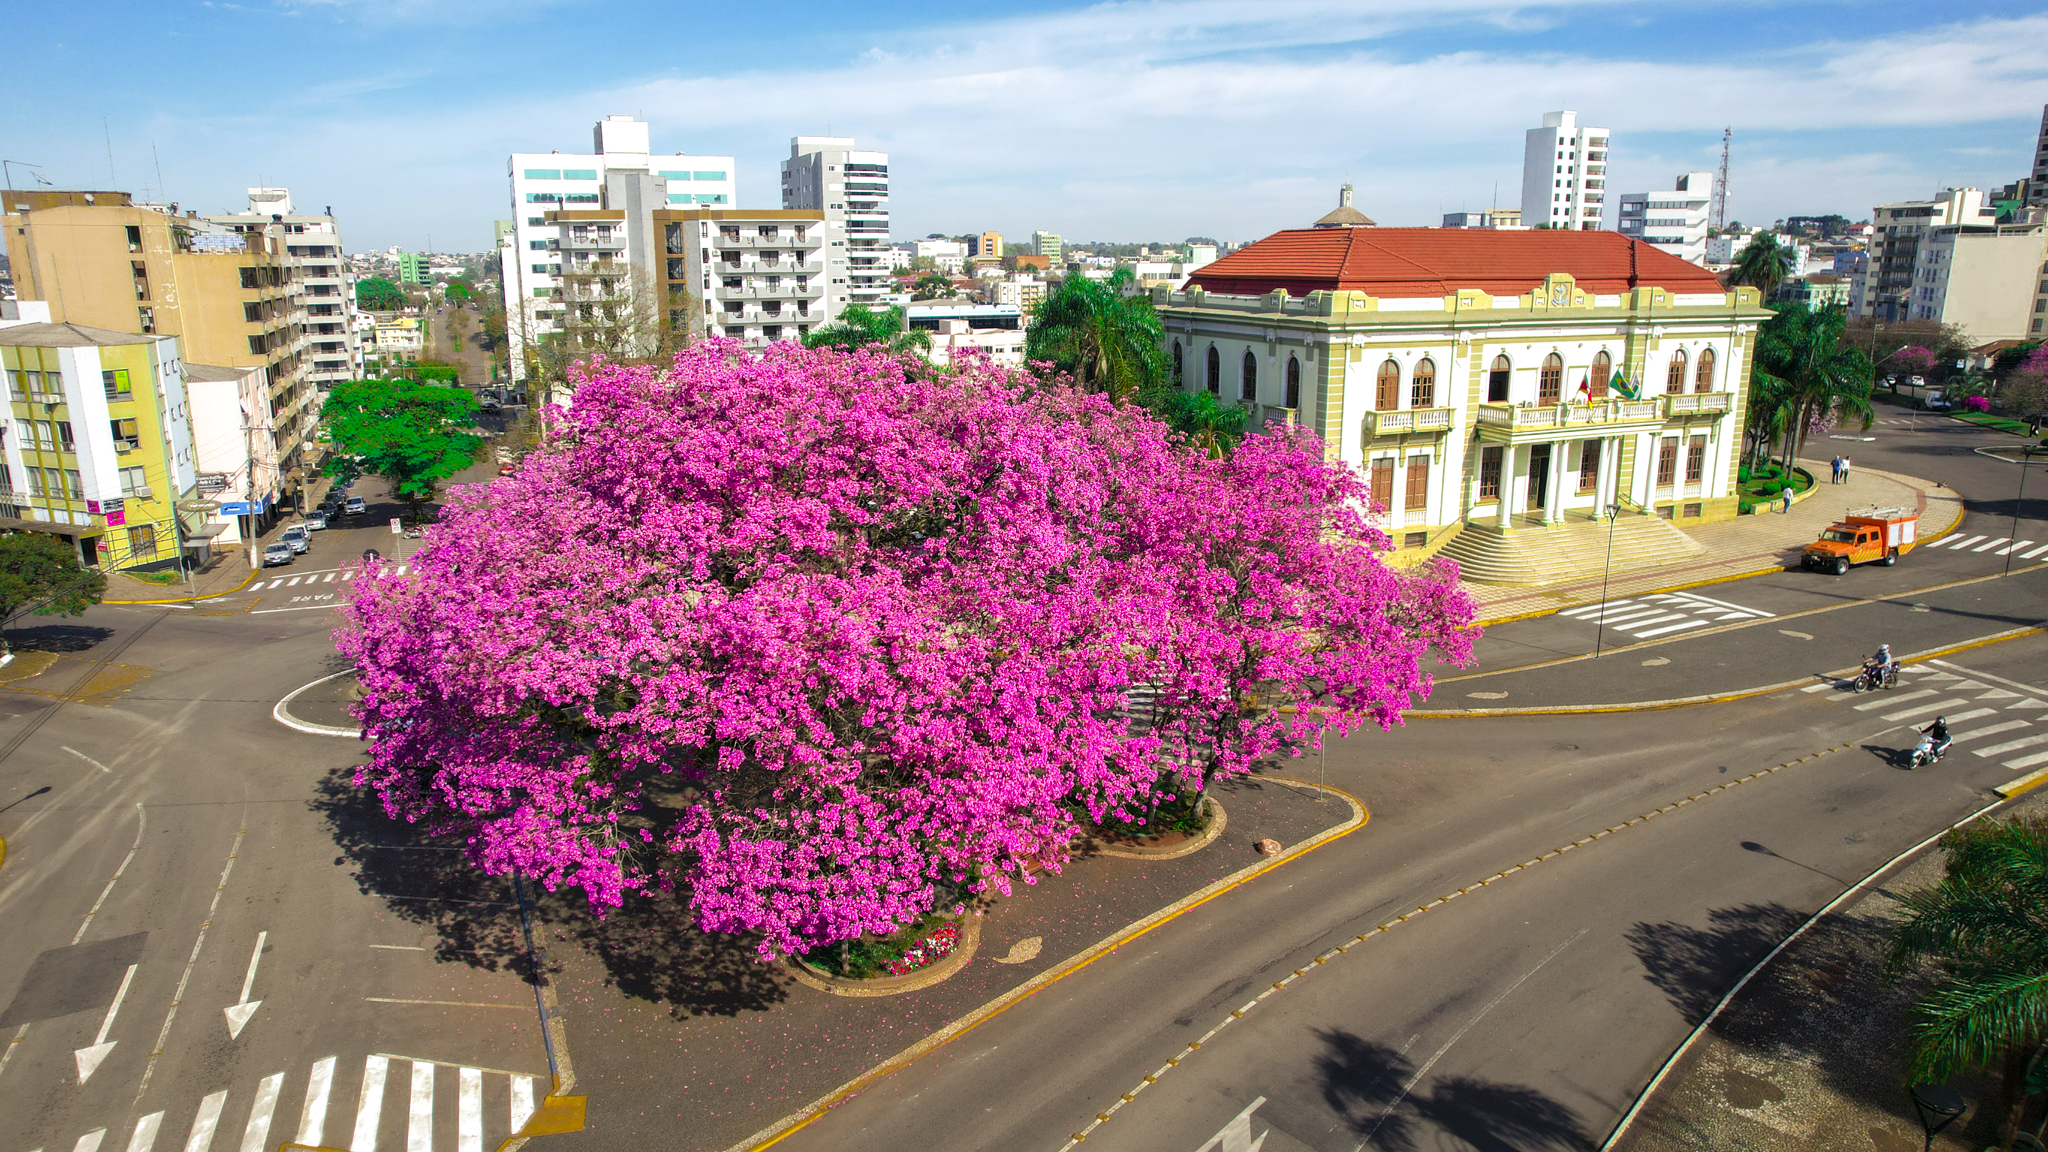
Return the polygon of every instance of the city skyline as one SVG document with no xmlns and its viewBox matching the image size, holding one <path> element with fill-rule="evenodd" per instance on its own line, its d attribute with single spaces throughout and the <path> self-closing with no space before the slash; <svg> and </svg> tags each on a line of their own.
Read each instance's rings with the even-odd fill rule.
<svg viewBox="0 0 2048 1152">
<path fill-rule="evenodd" d="M 772 207 L 787 139 L 798 134 L 848 134 L 894 157 L 894 236 L 1044 229 L 1079 239 L 1253 238 L 1314 220 L 1349 179 L 1362 209 L 1385 226 L 1437 224 L 1442 213 L 1517 203 L 1524 132 L 1547 112 L 1568 107 L 1615 132 L 1610 192 L 1666 187 L 1675 173 L 1716 167 L 1722 127 L 1736 129 L 1729 219 L 1761 224 L 1790 213 L 1868 216 L 1870 205 L 1963 185 L 1994 188 L 2024 173 L 2048 82 L 2026 44 L 2048 39 L 2048 9 L 1993 3 L 1968 20 L 1940 24 L 1904 4 L 1711 5 L 1653 14 L 1609 3 L 1296 4 L 1281 10 L 1241 3 L 1038 5 L 1004 17 L 965 21 L 931 3 L 892 4 L 856 39 L 800 17 L 822 6 L 786 3 L 772 51 L 739 37 L 686 74 L 662 37 L 624 34 L 663 19 L 654 6 L 614 5 L 593 13 L 544 2 L 489 6 L 449 0 L 394 14 L 348 0 L 278 2 L 148 11 L 146 22 L 47 8 L 24 14 L 24 34 L 49 48 L 27 64 L 9 156 L 14 186 L 113 187 L 211 212 L 235 203 L 250 184 L 283 185 L 346 220 L 353 247 L 485 251 L 503 207 L 504 155 L 548 141 L 579 151 L 591 121 L 612 113 L 642 116 L 668 148 L 736 157 L 740 207 Z M 164 81 L 162 68 L 135 69 L 81 92 L 74 79 L 89 36 L 95 53 L 214 47 L 236 58 L 285 32 L 333 64 L 279 75 L 277 90 L 256 101 L 246 84 Z M 562 66 L 559 46 L 585 31 L 604 33 L 603 65 Z"/>
</svg>

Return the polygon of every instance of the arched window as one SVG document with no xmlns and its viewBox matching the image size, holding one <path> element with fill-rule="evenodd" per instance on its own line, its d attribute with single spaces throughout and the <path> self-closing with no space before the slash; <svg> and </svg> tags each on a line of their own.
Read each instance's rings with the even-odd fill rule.
<svg viewBox="0 0 2048 1152">
<path fill-rule="evenodd" d="M 1487 401 L 1493 403 L 1503 403 L 1508 401 L 1509 397 L 1512 366 L 1509 358 L 1502 354 L 1495 357 L 1489 374 L 1488 383 Z"/>
<path fill-rule="evenodd" d="M 1209 392 L 1220 395 L 1220 354 L 1213 344 L 1207 349 L 1206 362 L 1206 387 Z"/>
<path fill-rule="evenodd" d="M 1712 392 L 1714 384 L 1713 376 L 1715 363 L 1715 355 L 1713 349 L 1705 348 L 1701 352 L 1697 362 L 1695 377 L 1695 391 L 1699 393 Z"/>
<path fill-rule="evenodd" d="M 1299 360 L 1290 354 L 1286 371 L 1285 386 L 1285 406 L 1291 409 L 1299 409 L 1301 393 L 1301 372 Z"/>
<path fill-rule="evenodd" d="M 1612 361 L 1608 353 L 1604 350 L 1595 355 L 1589 375 L 1589 394 L 1591 399 L 1598 400 L 1607 398 L 1609 394 L 1609 386 L 1612 374 Z"/>
<path fill-rule="evenodd" d="M 1398 407 L 1398 388 L 1400 380 L 1400 370 L 1398 364 L 1390 357 L 1381 366 L 1378 372 L 1375 411 L 1392 411 Z"/>
<path fill-rule="evenodd" d="M 1434 407 L 1435 368 L 1433 359 L 1425 357 L 1416 364 L 1411 376 L 1411 407 L 1417 409 Z"/>
<path fill-rule="evenodd" d="M 1241 371 L 1241 400 L 1248 402 L 1256 400 L 1256 386 L 1257 370 L 1255 354 L 1248 348 L 1243 357 Z"/>
<path fill-rule="evenodd" d="M 1685 384 L 1687 361 L 1684 348 L 1674 349 L 1668 368 L 1667 381 L 1667 393 L 1684 393 Z"/>
<path fill-rule="evenodd" d="M 1183 381 L 1183 347 L 1177 339 L 1172 343 L 1172 365 L 1173 381 L 1175 385 L 1180 385 Z"/>
<path fill-rule="evenodd" d="M 1537 401 L 1539 405 L 1549 406 L 1557 404 L 1560 399 L 1563 375 L 1563 361 L 1560 355 L 1554 352 L 1545 357 L 1540 369 Z"/>
</svg>

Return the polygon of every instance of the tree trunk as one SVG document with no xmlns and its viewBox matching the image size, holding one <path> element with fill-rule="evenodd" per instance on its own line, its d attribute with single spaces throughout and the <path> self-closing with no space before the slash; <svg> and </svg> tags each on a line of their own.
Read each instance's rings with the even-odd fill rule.
<svg viewBox="0 0 2048 1152">
<path fill-rule="evenodd" d="M 2025 1090 L 2027 1077 L 2037 1046 L 2014 1046 L 2006 1053 L 2001 1084 L 1996 1142 L 1999 1148 L 2010 1148 L 2017 1135 L 2028 1097 Z"/>
</svg>

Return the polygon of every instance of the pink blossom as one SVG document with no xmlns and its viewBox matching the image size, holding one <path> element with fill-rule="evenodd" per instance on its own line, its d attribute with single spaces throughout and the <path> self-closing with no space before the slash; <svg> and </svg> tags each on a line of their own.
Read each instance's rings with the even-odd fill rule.
<svg viewBox="0 0 2048 1152">
<path fill-rule="evenodd" d="M 1313 435 L 1250 436 L 1227 460 L 1207 460 L 1143 411 L 973 360 L 942 369 L 872 351 L 841 353 L 779 345 L 758 356 L 714 340 L 684 351 L 667 371 L 596 364 L 581 374 L 573 408 L 553 414 L 554 441 L 506 479 L 456 490 L 407 575 L 363 580 L 337 642 L 359 667 L 371 761 L 358 775 L 394 816 L 460 832 L 477 866 L 579 888 L 601 910 L 651 886 L 682 885 L 703 929 L 757 934 L 764 957 L 898 928 L 967 891 L 1006 890 L 1030 863 L 1058 869 L 1077 833 L 1075 806 L 1093 817 L 1146 810 L 1184 774 L 1199 788 L 1369 719 L 1385 727 L 1430 686 L 1426 658 L 1469 659 L 1473 608 L 1449 564 L 1392 570 L 1356 470 L 1326 462 Z M 1133 727 L 1121 711 L 1129 688 L 1158 690 L 1157 724 Z M 1322 707 L 1279 713 L 1273 704 L 1312 700 Z"/>
</svg>

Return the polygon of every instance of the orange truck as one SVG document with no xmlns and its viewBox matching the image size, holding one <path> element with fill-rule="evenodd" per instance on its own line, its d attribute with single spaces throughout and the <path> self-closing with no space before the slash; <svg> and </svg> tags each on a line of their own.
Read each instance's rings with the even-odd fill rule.
<svg viewBox="0 0 2048 1152">
<path fill-rule="evenodd" d="M 1845 574 L 1852 564 L 1874 562 L 1890 566 L 1902 555 L 1911 551 L 1917 544 L 1917 514 L 1904 509 L 1874 507 L 1850 514 L 1821 532 L 1818 540 L 1804 547 L 1801 564 L 1807 569 L 1829 571 L 1839 576 Z"/>
</svg>

